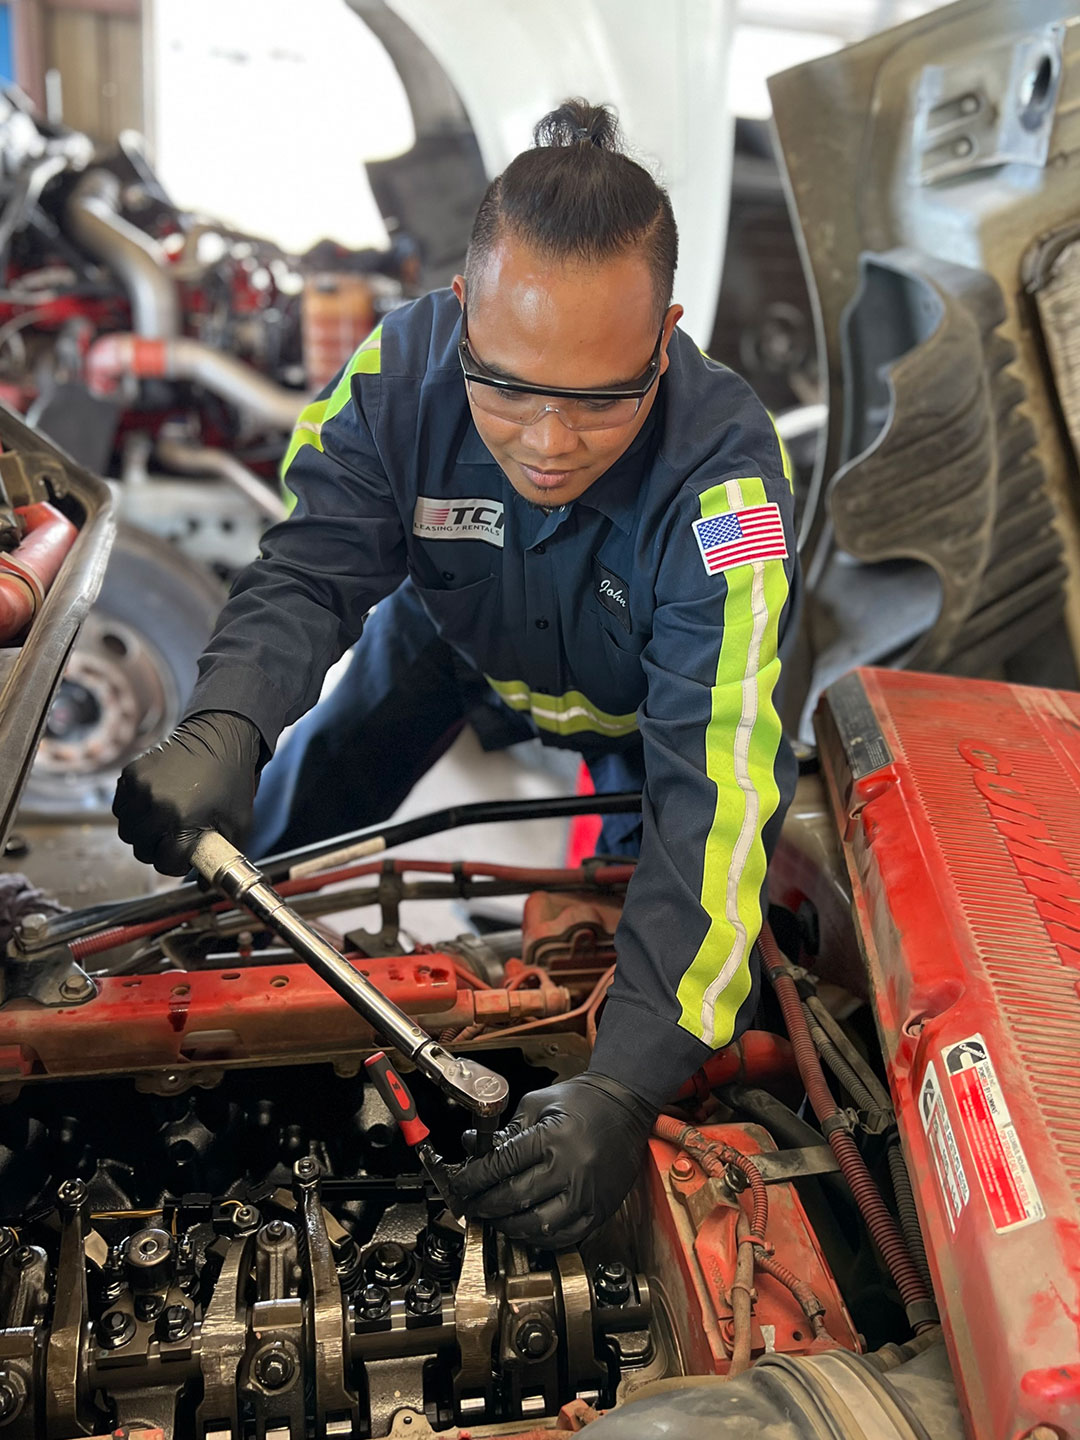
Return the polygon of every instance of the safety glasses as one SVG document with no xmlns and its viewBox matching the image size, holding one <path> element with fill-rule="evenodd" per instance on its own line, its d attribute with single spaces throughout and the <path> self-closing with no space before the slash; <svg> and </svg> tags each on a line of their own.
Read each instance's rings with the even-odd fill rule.
<svg viewBox="0 0 1080 1440">
<path fill-rule="evenodd" d="M 539 391 L 491 370 L 478 359 L 468 343 L 467 307 L 463 306 L 458 355 L 470 398 L 477 408 L 494 417 L 521 426 L 535 425 L 547 412 L 556 413 L 564 426 L 575 431 L 602 430 L 624 426 L 633 420 L 659 375 L 664 328 L 662 324 L 647 368 L 639 378 L 605 389 L 579 389 L 552 387 Z"/>
</svg>

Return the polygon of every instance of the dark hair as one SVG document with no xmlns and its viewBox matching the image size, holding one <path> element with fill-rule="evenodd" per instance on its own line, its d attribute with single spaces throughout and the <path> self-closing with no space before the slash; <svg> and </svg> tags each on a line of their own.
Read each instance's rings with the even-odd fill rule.
<svg viewBox="0 0 1080 1440">
<path fill-rule="evenodd" d="M 607 105 L 593 106 L 581 99 L 569 99 L 538 122 L 533 133 L 534 147 L 518 155 L 487 189 L 474 222 L 464 271 L 469 285 L 500 238 L 508 232 L 551 258 L 594 262 L 640 248 L 651 272 L 658 311 L 662 314 L 670 304 L 678 253 L 677 228 L 668 194 L 644 168 L 624 154 L 616 112 Z"/>
</svg>

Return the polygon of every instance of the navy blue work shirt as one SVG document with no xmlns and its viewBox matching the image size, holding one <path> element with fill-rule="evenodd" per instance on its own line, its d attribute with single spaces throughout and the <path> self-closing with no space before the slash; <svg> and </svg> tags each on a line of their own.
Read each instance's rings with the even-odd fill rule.
<svg viewBox="0 0 1080 1440">
<path fill-rule="evenodd" d="M 272 750 L 282 729 L 316 703 L 326 671 L 359 637 L 367 612 L 409 576 L 440 634 L 485 676 L 504 704 L 531 717 L 542 740 L 595 753 L 642 738 L 646 774 L 642 848 L 616 939 L 618 971 L 604 1009 L 591 1066 L 658 1103 L 750 1022 L 758 981 L 752 949 L 760 929 L 766 863 L 794 787 L 795 769 L 773 699 L 796 571 L 792 492 L 783 451 L 767 413 L 743 380 L 706 357 L 676 328 L 652 413 L 626 453 L 577 500 L 547 513 L 516 494 L 473 426 L 457 352 L 461 312 L 451 291 L 438 291 L 392 312 L 321 395 L 302 412 L 282 469 L 295 510 L 263 536 L 260 557 L 239 577 L 204 656 L 190 711 L 222 709 L 249 717 Z"/>
</svg>

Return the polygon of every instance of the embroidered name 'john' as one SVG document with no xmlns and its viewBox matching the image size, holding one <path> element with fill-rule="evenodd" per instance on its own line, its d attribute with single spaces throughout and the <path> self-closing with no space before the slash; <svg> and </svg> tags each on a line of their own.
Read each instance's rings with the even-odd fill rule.
<svg viewBox="0 0 1080 1440">
<path fill-rule="evenodd" d="M 413 534 L 421 538 L 443 540 L 478 539 L 502 549 L 504 543 L 504 507 L 502 502 L 481 497 L 440 499 L 418 496 L 414 512 Z"/>
<path fill-rule="evenodd" d="M 628 584 L 595 560 L 596 595 L 601 605 L 617 618 L 628 633 L 631 631 L 631 622 Z"/>
</svg>

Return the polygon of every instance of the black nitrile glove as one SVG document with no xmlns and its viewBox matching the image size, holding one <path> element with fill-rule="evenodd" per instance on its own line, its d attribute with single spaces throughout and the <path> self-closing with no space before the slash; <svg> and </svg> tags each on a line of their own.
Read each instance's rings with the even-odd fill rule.
<svg viewBox="0 0 1080 1440">
<path fill-rule="evenodd" d="M 577 1245 L 617 1210 L 639 1172 L 656 1108 L 610 1077 L 587 1073 L 526 1095 L 509 1126 L 495 1135 L 495 1147 L 488 1155 L 470 1160 L 451 1178 L 451 1193 L 468 1219 L 492 1219 L 507 1236 L 555 1250 Z"/>
<path fill-rule="evenodd" d="M 253 800 L 262 752 L 262 737 L 257 727 L 247 719 L 229 712 L 208 711 L 185 718 L 165 741 L 129 764 L 120 775 L 112 809 L 117 819 L 120 838 L 131 845 L 137 858 L 167 875 L 183 876 L 191 866 L 190 853 L 201 831 L 214 828 L 234 844 L 242 844 L 251 825 Z"/>
</svg>

